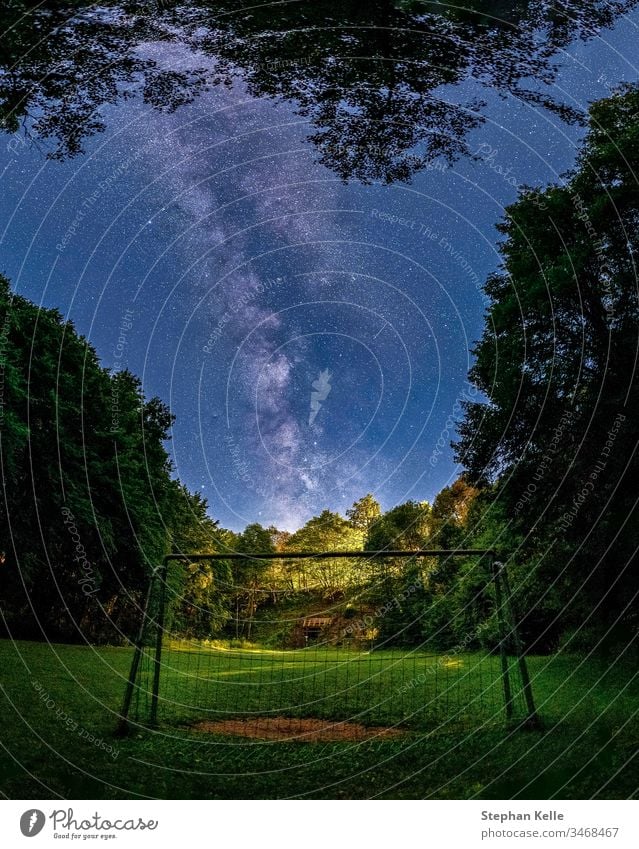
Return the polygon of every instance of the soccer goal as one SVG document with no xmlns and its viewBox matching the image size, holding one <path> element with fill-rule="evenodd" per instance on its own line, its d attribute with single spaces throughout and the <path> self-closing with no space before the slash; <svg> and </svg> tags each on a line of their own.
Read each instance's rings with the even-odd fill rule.
<svg viewBox="0 0 639 849">
<path fill-rule="evenodd" d="M 492 549 L 415 550 L 169 554 L 150 580 L 120 715 L 119 732 L 133 726 L 151 729 L 170 727 L 254 739 L 349 740 L 409 733 L 434 733 L 501 724 L 534 724 L 538 721 L 525 652 L 520 639 L 506 568 Z M 472 589 L 462 606 L 436 588 L 451 570 L 460 568 Z"/>
</svg>

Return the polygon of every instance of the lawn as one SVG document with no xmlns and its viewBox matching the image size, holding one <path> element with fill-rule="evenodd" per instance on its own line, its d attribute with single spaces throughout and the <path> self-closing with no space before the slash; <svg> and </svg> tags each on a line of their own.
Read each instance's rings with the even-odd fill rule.
<svg viewBox="0 0 639 849">
<path fill-rule="evenodd" d="M 131 656 L 129 649 L 1 641 L 0 646 L 2 713 L 0 788 L 8 798 L 156 798 L 373 798 L 539 798 L 628 797 L 638 792 L 639 688 L 634 668 L 626 663 L 564 655 L 530 658 L 531 675 L 543 725 L 540 730 L 511 730 L 501 720 L 501 682 L 496 658 L 469 654 L 452 658 L 394 652 L 350 655 L 326 649 L 296 652 L 197 650 L 175 643 L 164 657 L 170 671 L 163 676 L 160 709 L 163 724 L 154 732 L 138 728 L 123 740 L 113 735 Z M 245 739 L 190 731 L 184 724 L 191 719 L 286 712 L 294 714 L 302 716 L 354 717 L 373 725 L 401 723 L 408 733 L 397 738 L 345 743 L 250 742 Z M 459 718 L 446 722 L 462 706 Z"/>
<path fill-rule="evenodd" d="M 285 716 L 345 720 L 378 726 L 400 725 L 408 731 L 457 730 L 506 720 L 499 656 L 479 653 L 434 654 L 411 649 L 397 650 L 353 651 L 312 644 L 301 650 L 276 650 L 257 646 L 242 649 L 182 641 L 166 641 L 163 649 L 159 716 L 174 725 L 200 719 L 217 720 L 235 717 Z M 142 663 L 141 687 L 136 692 L 133 716 L 144 721 L 149 717 L 151 688 L 154 666 L 150 648 Z M 524 707 L 516 664 L 513 659 L 510 668 L 515 710 L 521 713 Z"/>
</svg>

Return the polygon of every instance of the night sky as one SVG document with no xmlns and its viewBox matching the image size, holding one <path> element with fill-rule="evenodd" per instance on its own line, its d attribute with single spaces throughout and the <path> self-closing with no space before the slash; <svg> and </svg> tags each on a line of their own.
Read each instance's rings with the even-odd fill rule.
<svg viewBox="0 0 639 849">
<path fill-rule="evenodd" d="M 0 148 L 2 195 L 0 267 L 19 293 L 48 307 L 57 307 L 93 343 L 105 367 L 130 369 L 142 378 L 146 395 L 159 395 L 177 416 L 170 449 L 178 477 L 209 500 L 211 515 L 235 530 L 254 520 L 292 530 L 325 508 L 342 511 L 371 490 L 386 509 L 407 499 L 430 500 L 458 475 L 449 445 L 460 400 L 474 395 L 466 380 L 473 343 L 481 334 L 485 301 L 480 285 L 498 264 L 496 224 L 522 184 L 545 186 L 571 166 L 583 129 L 564 124 L 549 113 L 481 89 L 487 121 L 469 140 L 482 161 L 460 160 L 452 167 L 436 162 L 407 185 L 342 184 L 332 171 L 316 163 L 317 151 L 306 139 L 309 129 L 291 103 L 252 99 L 239 86 L 220 88 L 165 116 L 135 98 L 105 111 L 108 131 L 86 141 L 86 154 L 65 162 L 49 161 L 38 147 L 21 146 L 7 136 Z M 554 92 L 558 98 L 584 109 L 621 80 L 635 81 L 639 75 L 633 65 L 639 10 L 596 39 L 575 44 L 564 57 Z M 170 67 L 195 61 L 184 51 L 168 46 L 155 57 Z M 447 89 L 442 96 L 453 101 L 463 92 Z"/>
</svg>

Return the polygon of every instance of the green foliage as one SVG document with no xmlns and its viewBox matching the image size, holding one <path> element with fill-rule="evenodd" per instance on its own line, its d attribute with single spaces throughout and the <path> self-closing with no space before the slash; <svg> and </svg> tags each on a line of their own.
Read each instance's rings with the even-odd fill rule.
<svg viewBox="0 0 639 849">
<path fill-rule="evenodd" d="M 251 639 L 254 618 L 259 607 L 265 600 L 264 578 L 270 570 L 270 562 L 249 557 L 245 559 L 232 561 L 232 569 L 236 638 Z M 264 528 L 258 523 L 248 525 L 237 538 L 236 551 L 243 552 L 273 553 L 275 549 L 272 531 Z"/>
<path fill-rule="evenodd" d="M 208 638 L 220 632 L 230 618 L 232 576 L 228 562 L 194 561 L 187 563 L 170 561 L 168 578 L 169 590 L 167 627 L 188 637 L 199 638 Z M 222 550 L 228 541 L 225 537 L 229 532 L 221 530 L 216 522 L 207 515 L 207 501 L 197 493 L 190 493 L 185 486 L 176 481 L 170 481 L 171 490 L 169 526 L 169 548 L 174 553 L 190 554 Z"/>
<path fill-rule="evenodd" d="M 117 641 L 135 632 L 150 573 L 168 551 L 185 554 L 216 551 L 257 552 L 424 548 L 438 536 L 440 542 L 462 537 L 474 489 L 461 481 L 439 495 L 433 512 L 427 503 L 406 502 L 383 515 L 371 493 L 355 502 L 344 517 L 326 509 L 292 535 L 251 523 L 238 535 L 220 528 L 208 514 L 207 502 L 174 479 L 164 444 L 173 421 L 170 412 L 158 398 L 145 399 L 139 379 L 126 370 L 112 373 L 101 367 L 92 347 L 55 310 L 43 310 L 11 293 L 7 280 L 0 280 L 0 353 L 2 366 L 0 448 L 7 496 L 0 520 L 0 535 L 7 557 L 1 568 L 0 595 L 4 616 L 14 635 Z M 337 558 L 320 560 L 261 560 L 248 557 L 237 560 L 172 562 L 168 572 L 166 627 L 189 639 L 229 638 L 252 640 L 256 629 L 274 639 L 289 640 L 291 627 L 272 626 L 295 595 L 298 614 L 360 592 L 363 610 L 380 610 L 375 627 L 379 641 L 419 643 L 433 626 L 424 613 L 449 584 L 449 577 L 432 572 L 434 564 Z M 159 595 L 152 597 L 151 615 L 157 615 Z"/>
<path fill-rule="evenodd" d="M 462 476 L 450 486 L 446 487 L 439 492 L 434 501 L 431 512 L 430 527 L 432 538 L 432 543 L 441 548 L 450 549 L 467 545 L 466 537 L 469 511 L 479 491 L 467 483 Z"/>
<path fill-rule="evenodd" d="M 375 623 L 378 644 L 388 645 L 421 642 L 421 620 L 428 602 L 424 586 L 426 575 L 423 563 L 414 560 L 377 558 L 371 561 L 371 579 L 366 596 L 375 609 Z M 430 506 L 425 502 L 419 503 L 410 501 L 390 509 L 370 527 L 366 542 L 366 550 L 413 550 L 427 547 L 430 536 Z"/>
<path fill-rule="evenodd" d="M 323 799 L 330 795 L 341 798 L 465 798 L 500 799 L 529 797 L 536 799 L 631 798 L 636 791 L 637 777 L 633 757 L 639 732 L 636 713 L 639 685 L 633 664 L 605 663 L 591 656 L 586 660 L 562 653 L 552 658 L 529 658 L 535 689 L 546 723 L 545 730 L 513 733 L 477 725 L 471 734 L 415 735 L 357 743 L 322 743 L 320 759 L 317 746 L 290 742 L 267 745 L 239 746 L 237 738 L 210 737 L 173 727 L 170 734 L 140 732 L 123 739 L 113 737 L 114 718 L 121 705 L 123 683 L 130 665 L 131 649 L 106 647 L 95 648 L 0 641 L 0 667 L 3 673 L 0 707 L 2 712 L 4 749 L 0 753 L 0 774 L 4 796 L 15 799 L 50 799 L 52 795 L 72 799 L 154 798 L 261 799 L 300 796 Z M 408 683 L 415 673 L 396 653 L 372 652 L 371 662 L 394 669 L 375 692 L 375 699 L 389 711 L 389 725 L 405 719 L 409 702 L 416 707 L 430 704 L 436 676 L 432 675 L 400 698 L 395 692 L 399 682 Z M 335 690 L 347 698 L 357 677 L 346 678 L 345 665 L 330 660 L 327 666 L 342 678 Z M 104 744 L 93 744 L 55 715 L 58 708 Z M 33 688 L 37 682 L 57 706 L 50 710 Z M 247 701 L 246 687 L 236 686 L 229 688 Z M 182 690 L 172 695 L 176 702 L 190 703 Z M 188 687 L 193 677 L 182 674 L 179 685 Z M 478 697 L 487 683 L 474 680 Z M 237 681 L 247 679 L 236 661 Z M 333 786 L 327 790 L 327 761 Z M 284 668 L 280 674 L 289 682 L 292 676 Z M 241 706 L 249 712 L 254 708 L 247 702 Z M 303 686 L 313 686 L 307 675 Z M 308 699 L 314 706 L 317 694 Z"/>
<path fill-rule="evenodd" d="M 153 108 L 170 113 L 216 85 L 232 86 L 237 79 L 253 98 L 285 98 L 310 127 L 310 140 L 317 148 L 319 160 L 345 180 L 355 178 L 367 183 L 407 180 L 438 156 L 450 161 L 469 153 L 468 133 L 483 123 L 481 101 L 475 98 L 451 105 L 436 94 L 441 87 L 472 81 L 574 122 L 582 113 L 548 93 L 558 70 L 551 58 L 575 38 L 589 38 L 634 6 L 636 1 L 566 0 L 559 15 L 550 4 L 524 1 L 494 4 L 475 4 L 463 10 L 453 4 L 410 2 L 340 3 L 318 0 L 312 4 L 292 3 L 279 6 L 276 23 L 268 6 L 255 6 L 248 15 L 241 3 L 204 0 L 184 5 L 159 1 L 149 15 L 149 3 L 138 0 L 106 3 L 111 13 L 90 14 L 88 0 L 33 3 L 28 0 L 15 0 L 0 7 L 3 53 L 0 80 L 0 118 L 11 132 L 26 124 L 30 135 L 48 145 L 50 157 L 63 158 L 81 153 L 85 138 L 105 130 L 104 108 L 137 93 Z M 162 67 L 143 46 L 168 41 L 207 59 L 204 66 L 184 70 Z M 524 85 L 527 79 L 543 80 L 544 87 Z M 545 34 L 541 42 L 535 35 L 537 29 Z"/>
<path fill-rule="evenodd" d="M 636 568 L 619 569 L 632 559 L 638 541 L 636 505 L 638 390 L 634 342 L 639 316 L 636 276 L 639 209 L 639 88 L 625 85 L 616 95 L 592 105 L 589 131 L 575 168 L 562 185 L 525 193 L 509 210 L 501 227 L 504 268 L 488 280 L 485 288 L 491 302 L 471 377 L 488 402 L 467 403 L 455 455 L 467 470 L 467 480 L 482 485 L 497 480 L 494 494 L 524 542 L 517 552 L 517 590 L 529 638 L 550 646 L 563 629 L 594 628 L 593 615 L 602 634 L 621 614 L 631 637 L 638 625 L 626 602 L 639 590 Z"/>
<path fill-rule="evenodd" d="M 14 635 L 57 637 L 67 639 L 119 640 L 135 630 L 150 571 L 173 543 L 191 545 L 186 537 L 205 522 L 205 508 L 171 478 L 171 468 L 164 445 L 173 418 L 159 398 L 145 399 L 139 379 L 126 370 L 111 374 L 100 366 L 94 350 L 57 311 L 43 309 L 12 293 L 7 280 L 0 280 L 0 361 L 3 380 L 0 390 L 0 454 L 4 483 L 4 500 L 0 514 L 0 546 L 7 554 L 0 573 L 0 599 L 5 620 Z"/>
<path fill-rule="evenodd" d="M 429 537 L 430 506 L 425 502 L 408 501 L 389 510 L 370 528 L 366 542 L 367 550 L 397 549 L 406 550 L 423 548 L 427 546 Z"/>
<path fill-rule="evenodd" d="M 311 519 L 300 529 L 291 535 L 286 544 L 286 551 L 324 551 L 361 550 L 363 536 L 362 531 L 337 513 L 325 509 L 320 515 Z M 339 558 L 323 560 L 293 560 L 289 562 L 289 569 L 294 585 L 298 589 L 310 590 L 319 589 L 328 597 L 340 592 L 347 587 L 362 583 L 367 575 L 360 562 Z"/>
<path fill-rule="evenodd" d="M 371 493 L 369 493 L 357 501 L 346 511 L 346 515 L 352 526 L 367 534 L 372 526 L 382 515 L 380 505 Z"/>
</svg>

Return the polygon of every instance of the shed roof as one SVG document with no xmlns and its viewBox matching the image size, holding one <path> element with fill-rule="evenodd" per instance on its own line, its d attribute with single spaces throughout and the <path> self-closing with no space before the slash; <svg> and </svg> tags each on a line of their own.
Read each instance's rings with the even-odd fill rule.
<svg viewBox="0 0 639 849">
<path fill-rule="evenodd" d="M 303 620 L 303 628 L 313 628 L 324 627 L 328 625 L 332 622 L 332 617 L 324 616 L 317 616 L 313 617 L 308 617 Z"/>
</svg>

